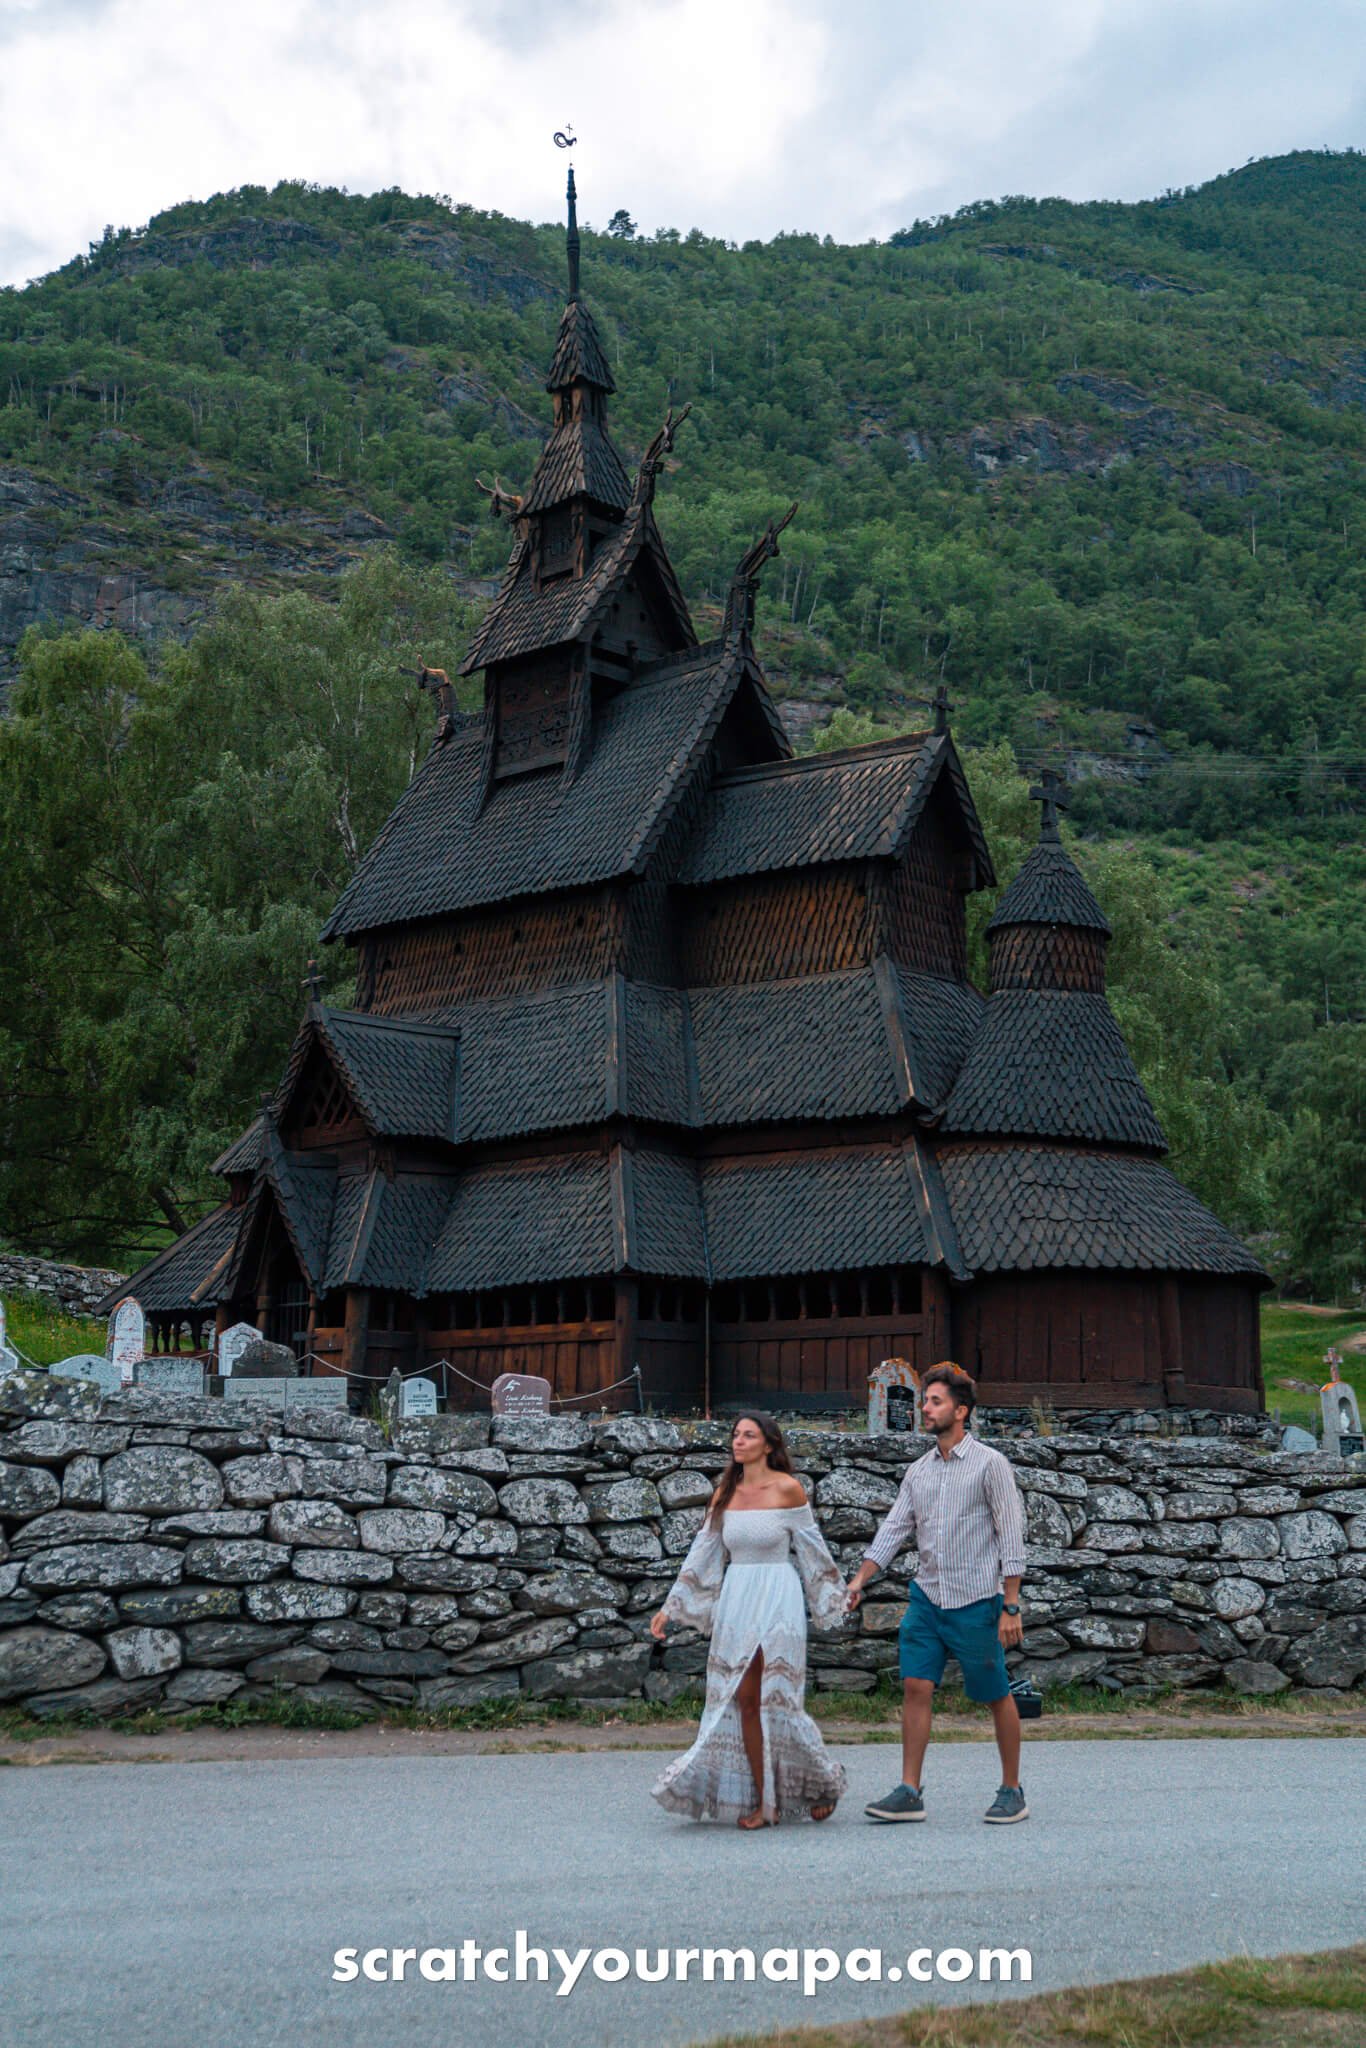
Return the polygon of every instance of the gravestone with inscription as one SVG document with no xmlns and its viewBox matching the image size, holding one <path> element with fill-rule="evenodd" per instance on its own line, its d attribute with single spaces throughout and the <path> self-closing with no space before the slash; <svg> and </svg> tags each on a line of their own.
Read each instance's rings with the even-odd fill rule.
<svg viewBox="0 0 1366 2048">
<path fill-rule="evenodd" d="M 339 1375 L 327 1375 L 310 1378 L 232 1377 L 224 1383 L 224 1398 L 236 1402 L 251 1402 L 284 1411 L 321 1407 L 346 1407 L 348 1389 L 346 1377 Z"/>
<path fill-rule="evenodd" d="M 248 1345 L 256 1342 L 260 1334 L 253 1324 L 240 1322 L 223 1331 L 218 1338 L 216 1364 L 219 1375 L 225 1378 L 231 1377 L 237 1362 Z"/>
<path fill-rule="evenodd" d="M 491 1389 L 492 1413 L 512 1417 L 543 1416 L 550 1414 L 552 1390 L 550 1382 L 541 1376 L 506 1373 L 494 1379 Z"/>
<path fill-rule="evenodd" d="M 204 1370 L 202 1362 L 196 1357 L 171 1356 L 145 1356 L 135 1367 L 135 1382 L 138 1387 L 151 1391 L 201 1396 L 204 1390 Z"/>
<path fill-rule="evenodd" d="M 104 1356 L 86 1353 L 73 1355 L 49 1367 L 49 1378 L 65 1380 L 86 1381 L 95 1384 L 103 1395 L 117 1393 L 123 1385 L 121 1367 L 113 1360 Z"/>
<path fill-rule="evenodd" d="M 1327 1455 L 1344 1456 L 1360 1453 L 1366 1446 L 1356 1393 L 1351 1385 L 1337 1377 L 1335 1368 L 1334 1376 L 1321 1390 L 1323 1425 L 1322 1451 Z"/>
<path fill-rule="evenodd" d="M 110 1319 L 108 1356 L 120 1368 L 121 1384 L 132 1384 L 135 1366 L 145 1354 L 146 1332 L 145 1318 L 141 1305 L 134 1296 L 122 1298 L 116 1306 Z"/>
<path fill-rule="evenodd" d="M 435 1415 L 438 1411 L 437 1388 L 434 1380 L 420 1376 L 403 1381 L 400 1405 L 400 1418 Z"/>
<path fill-rule="evenodd" d="M 916 1432 L 920 1427 L 920 1383 L 918 1375 L 907 1360 L 893 1358 L 881 1362 L 869 1373 L 868 1416 L 867 1427 L 870 1434 L 889 1432 Z"/>
</svg>

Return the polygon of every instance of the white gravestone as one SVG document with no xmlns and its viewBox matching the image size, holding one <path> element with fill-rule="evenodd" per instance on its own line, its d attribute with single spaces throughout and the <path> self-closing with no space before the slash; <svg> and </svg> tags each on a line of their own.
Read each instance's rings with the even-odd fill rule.
<svg viewBox="0 0 1366 2048">
<path fill-rule="evenodd" d="M 91 1382 L 97 1386 L 102 1394 L 118 1393 L 123 1383 L 120 1365 L 110 1358 L 94 1354 L 76 1354 L 49 1367 L 49 1377 L 55 1379 Z"/>
<path fill-rule="evenodd" d="M 400 1414 L 402 1418 L 434 1415 L 438 1412 L 437 1387 L 434 1380 L 424 1377 L 416 1377 L 403 1381 L 400 1405 Z"/>
<path fill-rule="evenodd" d="M 231 1378 L 237 1362 L 248 1345 L 258 1340 L 260 1333 L 252 1324 L 240 1322 L 224 1331 L 217 1340 L 217 1371 L 223 1378 Z"/>
<path fill-rule="evenodd" d="M 123 1298 L 116 1306 L 110 1320 L 108 1356 L 119 1367 L 122 1385 L 132 1384 L 134 1367 L 145 1355 L 146 1329 L 145 1317 L 140 1303 L 132 1296 Z"/>
<path fill-rule="evenodd" d="M 868 1417 L 867 1426 L 869 1434 L 918 1431 L 920 1427 L 920 1378 L 908 1361 L 894 1358 L 880 1362 L 869 1374 Z"/>
<path fill-rule="evenodd" d="M 1321 1390 L 1323 1425 L 1322 1449 L 1326 1455 L 1345 1456 L 1361 1452 L 1366 1445 L 1363 1435 L 1359 1407 L 1355 1391 L 1350 1385 L 1337 1377 L 1335 1366 L 1334 1376 Z"/>
<path fill-rule="evenodd" d="M 540 1376 L 505 1373 L 495 1378 L 491 1388 L 492 1413 L 512 1417 L 543 1416 L 549 1414 L 552 1390 L 550 1382 Z"/>
<path fill-rule="evenodd" d="M 4 1300 L 0 1299 L 0 1377 L 5 1377 L 19 1368 L 21 1362 L 17 1353 L 9 1347 L 7 1340 Z"/>
</svg>

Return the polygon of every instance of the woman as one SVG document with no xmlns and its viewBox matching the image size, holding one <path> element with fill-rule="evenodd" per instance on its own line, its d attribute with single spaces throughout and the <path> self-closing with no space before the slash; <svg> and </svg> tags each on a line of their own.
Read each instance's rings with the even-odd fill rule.
<svg viewBox="0 0 1366 2048">
<path fill-rule="evenodd" d="M 693 1747 L 663 1770 L 651 1792 L 667 1809 L 699 1818 L 734 1818 L 742 1829 L 754 1829 L 809 1812 L 816 1822 L 828 1818 L 847 1786 L 845 1769 L 825 1751 L 819 1730 L 804 1709 L 806 1622 L 803 1592 L 817 1627 L 833 1629 L 847 1620 L 844 1580 L 831 1557 L 792 1464 L 780 1427 L 766 1414 L 746 1413 L 733 1426 L 730 1460 L 671 1591 L 650 1624 L 652 1636 L 662 1641 L 669 1620 L 711 1633 L 705 1706 Z"/>
</svg>

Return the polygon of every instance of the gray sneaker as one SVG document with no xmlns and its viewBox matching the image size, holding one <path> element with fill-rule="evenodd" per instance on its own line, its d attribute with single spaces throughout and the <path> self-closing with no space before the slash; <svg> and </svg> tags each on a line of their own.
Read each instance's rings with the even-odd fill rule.
<svg viewBox="0 0 1366 2048">
<path fill-rule="evenodd" d="M 1007 1824 L 1023 1820 L 1028 1817 L 1028 1810 L 1022 1788 L 1008 1788 L 1003 1786 L 998 1789 L 996 1797 L 984 1816 L 986 1823 Z"/>
<path fill-rule="evenodd" d="M 876 1821 L 921 1821 L 927 1817 L 922 1793 L 901 1783 L 888 1795 L 865 1806 L 865 1814 Z"/>
</svg>

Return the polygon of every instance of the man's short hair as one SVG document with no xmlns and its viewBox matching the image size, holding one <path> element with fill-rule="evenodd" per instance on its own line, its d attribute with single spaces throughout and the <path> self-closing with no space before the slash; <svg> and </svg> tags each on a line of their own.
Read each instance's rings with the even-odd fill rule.
<svg viewBox="0 0 1366 2048">
<path fill-rule="evenodd" d="M 955 1404 L 966 1406 L 970 1418 L 977 1404 L 977 1388 L 974 1379 L 954 1362 L 945 1361 L 932 1366 L 923 1376 L 921 1383 L 922 1398 L 927 1387 L 936 1384 L 943 1385 L 948 1389 Z"/>
</svg>

